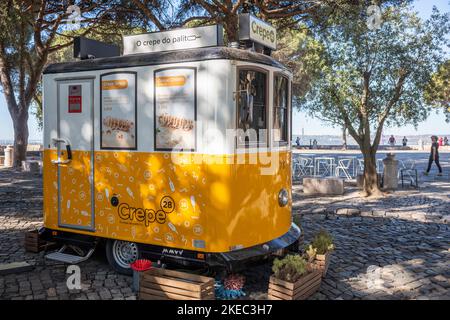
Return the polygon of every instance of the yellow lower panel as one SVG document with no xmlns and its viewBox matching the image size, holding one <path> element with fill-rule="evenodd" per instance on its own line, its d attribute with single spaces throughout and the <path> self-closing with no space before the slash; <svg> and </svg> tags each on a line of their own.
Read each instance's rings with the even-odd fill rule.
<svg viewBox="0 0 450 320">
<path fill-rule="evenodd" d="M 249 247 L 277 238 L 288 231 L 291 223 L 291 205 L 281 208 L 278 204 L 278 191 L 284 187 L 290 192 L 290 152 L 265 154 L 264 164 L 272 156 L 273 171 L 266 172 L 269 165 L 252 164 L 248 156 L 238 164 L 237 156 L 220 156 L 185 154 L 95 151 L 94 158 L 94 220 L 95 232 L 91 232 L 60 227 L 58 222 L 57 179 L 57 166 L 50 163 L 56 156 L 55 151 L 45 150 L 44 155 L 44 221 L 46 227 L 109 238 L 208 252 L 225 252 L 233 249 Z M 89 176 L 91 155 L 87 152 L 73 151 L 73 161 L 60 170 L 61 192 L 61 222 L 82 226 L 89 225 L 91 217 L 90 189 Z M 110 203 L 114 195 L 120 200 L 116 207 Z"/>
</svg>

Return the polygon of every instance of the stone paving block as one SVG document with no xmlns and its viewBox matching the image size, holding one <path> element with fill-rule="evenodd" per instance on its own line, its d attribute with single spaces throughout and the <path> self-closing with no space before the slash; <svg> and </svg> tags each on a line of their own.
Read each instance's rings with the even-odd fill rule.
<svg viewBox="0 0 450 320">
<path fill-rule="evenodd" d="M 4 263 L 0 264 L 0 276 L 4 276 L 8 274 L 15 274 L 32 270 L 34 267 L 33 265 L 25 261 L 22 261 L 18 262 Z"/>
<path fill-rule="evenodd" d="M 100 296 L 97 293 L 93 292 L 92 293 L 88 293 L 87 296 L 88 300 L 100 300 Z"/>
<path fill-rule="evenodd" d="M 33 300 L 44 300 L 46 298 L 45 294 L 41 293 L 37 294 L 33 294 Z"/>
<path fill-rule="evenodd" d="M 57 295 L 56 289 L 54 288 L 49 288 L 47 291 L 47 296 L 49 297 L 53 297 Z"/>
<path fill-rule="evenodd" d="M 111 292 L 110 294 L 109 290 L 103 290 L 99 292 L 100 297 L 103 301 L 104 300 L 112 299 Z"/>
</svg>

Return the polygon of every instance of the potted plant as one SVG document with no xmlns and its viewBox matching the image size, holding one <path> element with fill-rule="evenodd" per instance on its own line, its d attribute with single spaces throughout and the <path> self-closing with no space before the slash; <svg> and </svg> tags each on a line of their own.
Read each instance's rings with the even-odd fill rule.
<svg viewBox="0 0 450 320">
<path fill-rule="evenodd" d="M 275 259 L 272 268 L 273 274 L 270 278 L 268 293 L 268 298 L 272 300 L 304 300 L 319 290 L 321 282 L 321 275 L 320 271 L 312 267 L 305 258 L 300 255 L 294 254 L 285 256 L 283 259 Z"/>
<path fill-rule="evenodd" d="M 306 255 L 307 259 L 316 269 L 320 271 L 323 277 L 325 277 L 329 266 L 331 253 L 334 248 L 333 239 L 331 235 L 325 230 L 320 230 L 314 237 L 310 245 L 306 249 Z"/>
</svg>

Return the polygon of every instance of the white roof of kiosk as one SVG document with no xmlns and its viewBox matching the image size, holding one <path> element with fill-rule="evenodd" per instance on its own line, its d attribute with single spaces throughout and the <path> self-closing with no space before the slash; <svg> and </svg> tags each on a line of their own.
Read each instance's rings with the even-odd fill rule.
<svg viewBox="0 0 450 320">
<path fill-rule="evenodd" d="M 141 66 L 155 65 L 188 62 L 211 60 L 232 60 L 252 62 L 275 67 L 287 70 L 285 66 L 273 58 L 269 56 L 247 50 L 225 47 L 210 47 L 208 48 L 200 48 L 177 51 L 172 51 L 136 54 L 121 56 L 105 58 L 90 59 L 73 62 L 51 64 L 44 70 L 43 74 L 60 73 L 77 72 L 95 70 L 112 69 Z"/>
</svg>

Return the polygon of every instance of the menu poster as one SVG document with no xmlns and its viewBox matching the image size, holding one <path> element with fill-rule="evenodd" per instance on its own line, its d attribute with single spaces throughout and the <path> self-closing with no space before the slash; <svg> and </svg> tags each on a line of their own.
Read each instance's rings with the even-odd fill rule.
<svg viewBox="0 0 450 320">
<path fill-rule="evenodd" d="M 102 75 L 101 78 L 101 149 L 136 149 L 137 145 L 136 131 L 137 120 L 136 109 L 137 105 L 136 88 L 136 72 L 116 72 Z"/>
<path fill-rule="evenodd" d="M 165 69 L 155 71 L 154 78 L 154 84 L 155 92 L 154 96 L 155 102 L 155 150 L 164 150 L 195 151 L 196 147 L 196 68 L 191 68 L 184 67 Z"/>
</svg>

